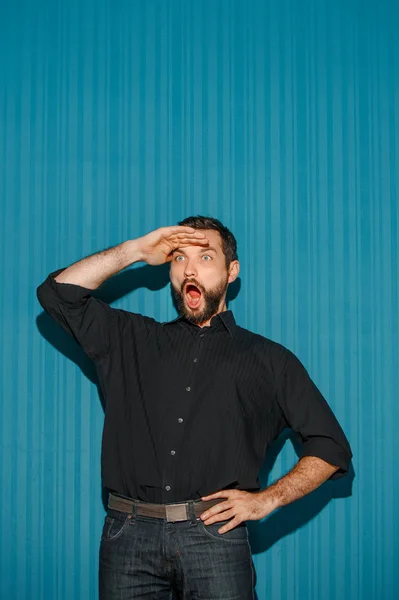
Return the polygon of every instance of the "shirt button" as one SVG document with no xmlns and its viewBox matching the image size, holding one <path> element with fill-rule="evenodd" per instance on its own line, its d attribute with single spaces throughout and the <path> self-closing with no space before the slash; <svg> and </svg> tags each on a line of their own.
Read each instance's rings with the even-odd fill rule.
<svg viewBox="0 0 399 600">
<path fill-rule="evenodd" d="M 198 362 L 198 358 L 194 358 L 194 361 L 192 362 L 197 363 Z"/>
<path fill-rule="evenodd" d="M 171 450 L 170 454 L 173 456 L 177 453 L 173 450 Z"/>
<path fill-rule="evenodd" d="M 189 385 L 187 388 L 186 386 L 186 391 L 191 391 L 191 387 Z"/>
<path fill-rule="evenodd" d="M 204 334 L 200 334 L 200 337 L 203 338 L 204 336 Z"/>
<path fill-rule="evenodd" d="M 166 491 L 170 491 L 171 490 L 171 486 L 167 485 L 165 488 Z"/>
<path fill-rule="evenodd" d="M 183 418 L 178 418 L 178 422 L 181 423 L 183 422 Z"/>
</svg>

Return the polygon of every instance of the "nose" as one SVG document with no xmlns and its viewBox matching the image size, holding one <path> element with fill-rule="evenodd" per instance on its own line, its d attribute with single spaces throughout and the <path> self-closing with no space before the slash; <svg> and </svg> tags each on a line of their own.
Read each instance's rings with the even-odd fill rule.
<svg viewBox="0 0 399 600">
<path fill-rule="evenodd" d="M 197 275 L 197 270 L 193 261 L 187 260 L 185 267 L 184 274 L 186 278 L 192 277 L 196 277 Z"/>
</svg>

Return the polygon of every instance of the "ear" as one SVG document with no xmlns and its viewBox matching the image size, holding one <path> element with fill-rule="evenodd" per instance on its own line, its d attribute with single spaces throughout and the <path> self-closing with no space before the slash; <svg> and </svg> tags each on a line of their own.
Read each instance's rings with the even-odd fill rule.
<svg viewBox="0 0 399 600">
<path fill-rule="evenodd" d="M 240 271 L 240 265 L 238 260 L 235 260 L 230 263 L 229 267 L 229 271 L 228 282 L 229 284 L 235 281 Z"/>
</svg>

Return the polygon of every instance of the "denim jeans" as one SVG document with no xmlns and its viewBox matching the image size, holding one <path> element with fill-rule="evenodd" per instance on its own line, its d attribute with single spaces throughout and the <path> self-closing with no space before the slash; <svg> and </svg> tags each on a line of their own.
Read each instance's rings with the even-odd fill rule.
<svg viewBox="0 0 399 600">
<path fill-rule="evenodd" d="M 196 519 L 191 507 L 190 512 L 191 521 L 168 522 L 164 519 L 130 515 L 108 508 L 104 523 L 100 545 L 99 566 L 99 592 L 100 600 L 154 599 L 167 600 L 174 598 L 181 600 L 253 600 L 255 596 L 255 573 L 248 538 L 248 531 L 245 523 L 224 534 L 217 533 L 225 521 L 206 526 L 200 519 Z"/>
</svg>

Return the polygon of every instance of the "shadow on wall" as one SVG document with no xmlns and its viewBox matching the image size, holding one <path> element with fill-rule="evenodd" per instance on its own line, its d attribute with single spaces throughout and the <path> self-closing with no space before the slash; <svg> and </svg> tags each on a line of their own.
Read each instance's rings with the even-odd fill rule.
<svg viewBox="0 0 399 600">
<path fill-rule="evenodd" d="M 111 304 L 129 293 L 140 288 L 146 288 L 156 292 L 166 286 L 169 281 L 169 270 L 167 264 L 156 267 L 147 265 L 123 271 L 108 279 L 97 289 L 92 292 L 93 296 Z M 87 356 L 75 340 L 44 311 L 37 318 L 37 326 L 42 336 L 60 352 L 66 357 L 77 364 L 88 379 L 96 385 L 103 409 L 105 409 L 105 401 L 98 380 L 94 364 Z"/>
<path fill-rule="evenodd" d="M 314 491 L 303 498 L 274 512 L 261 522 L 253 521 L 248 521 L 249 538 L 253 554 L 265 552 L 281 539 L 299 529 L 315 518 L 333 498 L 346 498 L 352 496 L 352 487 L 355 474 L 351 462 L 349 471 L 347 475 L 336 480 L 327 481 Z M 267 455 L 259 476 L 262 490 L 270 484 L 269 477 L 277 457 L 288 440 L 292 443 L 298 458 L 301 456 L 302 447 L 295 433 L 287 428 L 267 451 Z"/>
<path fill-rule="evenodd" d="M 261 553 L 273 546 L 278 540 L 295 531 L 307 523 L 321 511 L 332 498 L 351 496 L 354 473 L 351 465 L 351 470 L 347 476 L 335 481 L 329 481 L 304 498 L 275 512 L 262 522 L 249 521 L 248 525 L 251 546 L 254 553 Z M 169 265 L 165 264 L 157 267 L 147 265 L 123 271 L 109 279 L 93 292 L 94 296 L 110 304 L 129 293 L 141 288 L 157 291 L 169 284 Z M 37 327 L 44 338 L 66 357 L 76 363 L 87 378 L 97 386 L 98 393 L 103 409 L 105 408 L 105 401 L 99 384 L 94 365 L 81 348 L 44 310 L 37 318 Z M 267 457 L 260 474 L 261 488 L 268 486 L 268 478 L 278 455 L 289 438 L 293 444 L 296 452 L 300 457 L 301 447 L 292 431 L 286 430 L 268 450 Z M 227 303 L 236 298 L 241 288 L 241 279 L 239 278 L 228 287 Z M 107 505 L 107 490 L 103 489 L 102 499 L 105 510 Z"/>
</svg>

